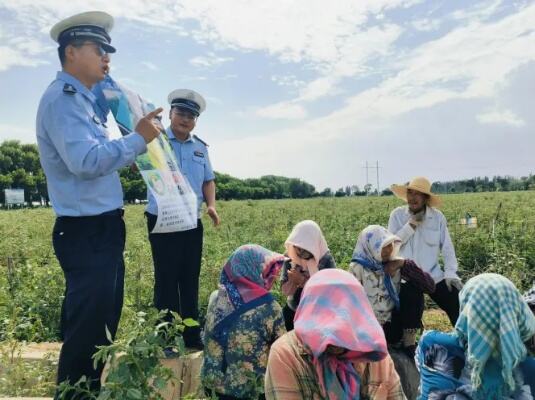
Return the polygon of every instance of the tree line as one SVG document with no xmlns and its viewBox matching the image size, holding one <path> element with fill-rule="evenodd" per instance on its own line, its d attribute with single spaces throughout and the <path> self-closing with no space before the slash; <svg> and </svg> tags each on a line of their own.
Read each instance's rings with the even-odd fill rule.
<svg viewBox="0 0 535 400">
<path fill-rule="evenodd" d="M 319 193 L 314 186 L 300 179 L 269 175 L 258 178 L 241 179 L 222 173 L 216 172 L 217 192 L 217 197 L 224 200 L 239 199 L 267 199 L 308 198 L 317 196 L 332 197 L 377 195 L 370 184 L 365 185 L 362 189 L 355 185 L 342 187 L 335 190 L 327 187 Z M 0 204 L 4 203 L 4 189 L 15 188 L 24 189 L 26 202 L 49 202 L 46 184 L 46 178 L 40 165 L 37 144 L 22 144 L 16 140 L 7 140 L 0 143 Z M 508 176 L 482 177 L 446 182 L 434 182 L 432 190 L 438 193 L 455 193 L 501 191 L 535 190 L 535 175 L 531 175 L 518 178 Z M 123 168 L 120 172 L 120 177 L 123 188 L 125 201 L 130 202 L 146 199 L 146 187 L 140 173 L 131 168 Z M 391 195 L 390 190 L 386 189 L 379 194 L 384 195 Z"/>
</svg>

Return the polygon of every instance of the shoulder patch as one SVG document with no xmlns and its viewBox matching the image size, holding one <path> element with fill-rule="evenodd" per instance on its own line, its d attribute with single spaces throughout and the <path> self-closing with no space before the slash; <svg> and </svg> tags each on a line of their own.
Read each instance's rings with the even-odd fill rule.
<svg viewBox="0 0 535 400">
<path fill-rule="evenodd" d="M 63 92 L 68 94 L 72 95 L 76 93 L 77 93 L 77 91 L 75 87 L 71 84 L 67 83 L 66 82 L 63 88 Z"/>
<path fill-rule="evenodd" d="M 206 142 L 201 139 L 196 135 L 193 135 L 194 138 L 202 143 L 207 147 L 209 147 L 209 146 Z"/>
</svg>

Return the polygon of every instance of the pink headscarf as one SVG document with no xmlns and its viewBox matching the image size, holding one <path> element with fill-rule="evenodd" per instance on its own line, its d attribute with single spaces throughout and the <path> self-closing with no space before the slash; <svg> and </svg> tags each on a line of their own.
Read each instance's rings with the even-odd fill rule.
<svg viewBox="0 0 535 400">
<path fill-rule="evenodd" d="M 312 355 L 322 395 L 329 399 L 358 399 L 360 395 L 360 378 L 352 363 L 379 361 L 387 356 L 387 346 L 383 331 L 376 318 L 363 288 L 357 279 L 348 272 L 337 269 L 325 269 L 314 274 L 306 284 L 296 313 L 294 325 L 296 335 L 307 351 Z M 337 356 L 325 351 L 329 345 L 345 349 L 345 353 Z"/>
</svg>

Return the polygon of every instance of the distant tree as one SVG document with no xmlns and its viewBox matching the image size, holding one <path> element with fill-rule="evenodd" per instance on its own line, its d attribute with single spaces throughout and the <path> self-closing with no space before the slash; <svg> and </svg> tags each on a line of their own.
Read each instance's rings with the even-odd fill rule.
<svg viewBox="0 0 535 400">
<path fill-rule="evenodd" d="M 335 193 L 335 197 L 344 197 L 346 196 L 346 192 L 345 192 L 344 188 L 339 188 Z"/>
<path fill-rule="evenodd" d="M 319 194 L 320 196 L 325 197 L 332 197 L 333 195 L 332 190 L 330 188 L 326 188 L 321 192 Z"/>
</svg>

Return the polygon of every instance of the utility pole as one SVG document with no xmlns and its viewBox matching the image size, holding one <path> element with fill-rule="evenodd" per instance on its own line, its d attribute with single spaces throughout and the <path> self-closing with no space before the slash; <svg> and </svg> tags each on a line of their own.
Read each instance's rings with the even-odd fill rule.
<svg viewBox="0 0 535 400">
<path fill-rule="evenodd" d="M 366 161 L 366 166 L 364 167 L 366 170 L 366 187 L 368 187 L 369 183 L 369 169 L 376 169 L 376 180 L 377 196 L 380 196 L 379 183 L 379 169 L 380 167 L 378 161 L 376 161 L 376 166 L 370 166 L 368 165 L 368 161 Z"/>
<path fill-rule="evenodd" d="M 377 196 L 380 196 L 379 185 L 379 164 L 377 160 L 376 162 L 376 169 L 377 185 Z"/>
<path fill-rule="evenodd" d="M 366 196 L 368 196 L 368 192 L 369 178 L 369 170 L 368 161 L 366 161 L 366 164 L 364 168 L 366 169 L 366 184 L 365 186 Z"/>
</svg>

